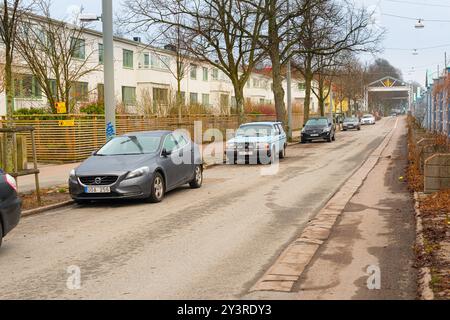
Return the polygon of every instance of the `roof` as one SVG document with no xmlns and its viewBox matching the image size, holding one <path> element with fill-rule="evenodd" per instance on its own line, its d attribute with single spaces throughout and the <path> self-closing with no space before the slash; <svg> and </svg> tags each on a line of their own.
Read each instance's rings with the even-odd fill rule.
<svg viewBox="0 0 450 320">
<path fill-rule="evenodd" d="M 172 133 L 172 131 L 164 130 L 160 130 L 158 131 L 151 131 L 133 132 L 127 133 L 122 136 L 126 136 L 161 136 L 166 135 Z"/>
<path fill-rule="evenodd" d="M 269 125 L 280 124 L 282 123 L 277 121 L 271 122 L 266 121 L 264 122 L 254 122 L 242 124 L 241 126 L 258 125 Z"/>
</svg>

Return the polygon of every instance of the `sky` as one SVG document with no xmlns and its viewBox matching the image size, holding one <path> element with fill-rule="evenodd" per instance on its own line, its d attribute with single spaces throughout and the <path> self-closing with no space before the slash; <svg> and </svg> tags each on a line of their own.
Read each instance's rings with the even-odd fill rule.
<svg viewBox="0 0 450 320">
<path fill-rule="evenodd" d="M 376 56 L 365 55 L 360 58 L 364 61 L 369 62 L 378 57 L 388 59 L 392 65 L 401 70 L 405 81 L 416 81 L 424 85 L 427 71 L 430 77 L 436 77 L 438 68 L 442 71 L 445 64 L 445 52 L 448 51 L 448 60 L 450 61 L 450 8 L 450 0 L 353 0 L 356 4 L 367 7 L 371 11 L 375 12 L 376 23 L 387 30 L 382 46 L 384 50 Z M 72 12 L 76 11 L 83 7 L 85 13 L 92 13 L 101 14 L 101 0 L 57 0 L 53 2 L 53 17 L 62 19 L 70 16 Z M 422 19 L 426 28 L 420 29 L 413 28 L 416 23 L 415 19 Z M 115 13 L 119 13 L 121 8 L 121 0 L 113 0 Z M 412 55 L 415 48 L 418 54 Z"/>
</svg>

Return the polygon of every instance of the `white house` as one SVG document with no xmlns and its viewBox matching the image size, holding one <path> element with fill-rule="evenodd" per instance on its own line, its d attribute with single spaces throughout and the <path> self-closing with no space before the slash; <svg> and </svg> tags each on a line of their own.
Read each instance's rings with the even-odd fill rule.
<svg viewBox="0 0 450 320">
<path fill-rule="evenodd" d="M 127 113 L 141 113 L 147 110 L 167 106 L 176 95 L 177 82 L 171 70 L 176 70 L 176 57 L 173 51 L 151 47 L 141 42 L 138 38 L 132 40 L 116 37 L 114 41 L 115 73 L 115 94 L 118 105 L 123 105 Z M 217 113 L 229 111 L 234 102 L 234 91 L 230 80 L 217 68 L 199 61 L 190 61 L 184 78 L 181 83 L 182 91 L 186 104 L 197 103 L 212 108 L 212 112 Z M 103 58 L 102 33 L 92 30 L 86 30 L 81 39 L 76 39 L 80 49 L 77 53 L 76 59 L 89 59 L 88 64 L 93 67 L 100 64 L 100 70 L 91 72 L 74 85 L 78 102 L 85 103 L 96 101 L 98 96 L 103 96 L 103 73 L 101 69 Z M 272 80 L 269 74 L 261 72 L 254 72 L 247 84 L 244 91 L 245 99 L 255 104 L 273 104 Z M 24 76 L 27 80 L 20 83 L 23 88 L 17 88 L 14 103 L 15 109 L 46 106 L 47 100 L 32 75 L 28 74 Z M 293 103 L 302 106 L 305 98 L 304 84 L 302 79 L 293 79 L 292 86 Z M 6 98 L 4 92 L 0 92 L 0 115 L 6 115 Z M 312 95 L 312 111 L 316 113 L 318 106 L 317 99 Z M 0 55 L 0 66 L 3 61 Z"/>
</svg>

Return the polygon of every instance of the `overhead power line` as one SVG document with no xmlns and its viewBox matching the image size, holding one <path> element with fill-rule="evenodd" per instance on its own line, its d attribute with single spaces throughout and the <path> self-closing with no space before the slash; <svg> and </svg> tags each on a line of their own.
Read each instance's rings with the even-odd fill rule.
<svg viewBox="0 0 450 320">
<path fill-rule="evenodd" d="M 382 15 L 402 19 L 416 21 L 420 20 L 426 22 L 437 22 L 450 23 L 450 20 L 436 19 L 427 19 L 423 18 L 411 17 L 397 15 L 385 13 L 382 13 Z"/>
<path fill-rule="evenodd" d="M 446 44 L 439 45 L 427 47 L 407 48 L 385 48 L 386 50 L 390 50 L 407 51 L 411 51 L 428 50 L 433 49 L 450 47 L 450 43 Z"/>
<path fill-rule="evenodd" d="M 450 5 L 439 4 L 435 4 L 423 2 L 406 1 L 400 0 L 384 0 L 386 1 L 395 3 L 408 4 L 422 6 L 433 7 L 450 8 Z"/>
</svg>

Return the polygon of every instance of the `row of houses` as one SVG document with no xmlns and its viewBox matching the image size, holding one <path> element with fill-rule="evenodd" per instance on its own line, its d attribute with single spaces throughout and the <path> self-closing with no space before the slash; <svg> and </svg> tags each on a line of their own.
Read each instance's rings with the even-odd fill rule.
<svg viewBox="0 0 450 320">
<path fill-rule="evenodd" d="M 443 76 L 433 80 L 431 83 L 427 84 L 426 90 L 422 95 L 420 99 L 415 102 L 413 112 L 416 117 L 421 120 L 424 127 L 433 132 L 445 134 L 450 138 L 450 68 L 448 68 Z"/>
<path fill-rule="evenodd" d="M 168 109 L 176 95 L 177 90 L 176 71 L 176 53 L 168 48 L 163 49 L 152 47 L 141 42 L 139 38 L 131 40 L 115 36 L 114 43 L 115 71 L 115 94 L 117 103 L 128 113 L 135 113 L 151 112 L 163 115 L 168 113 Z M 228 113 L 232 110 L 234 103 L 234 90 L 230 81 L 222 71 L 206 63 L 199 61 L 190 60 L 186 61 L 184 78 L 181 82 L 182 99 L 186 105 L 201 105 L 212 113 Z M 103 95 L 103 54 L 102 33 L 88 29 L 76 39 L 71 40 L 78 47 L 73 53 L 73 59 L 85 63 L 86 67 L 96 69 L 77 81 L 73 87 L 73 97 L 76 101 L 76 106 L 85 105 L 99 100 Z M 18 58 L 16 64 L 21 64 L 21 74 L 15 82 L 15 92 L 14 109 L 31 108 L 42 108 L 48 105 L 45 95 L 34 77 Z M 244 92 L 246 102 L 255 105 L 272 105 L 274 101 L 271 73 L 266 70 L 255 70 L 246 85 Z M 301 77 L 294 77 L 292 84 L 292 94 L 294 106 L 298 111 L 303 107 L 305 96 L 305 83 Z M 0 116 L 6 114 L 6 103 L 5 92 L 0 92 Z M 318 112 L 318 102 L 314 94 L 311 103 L 312 112 Z M 286 81 L 283 88 L 287 89 Z"/>
</svg>

